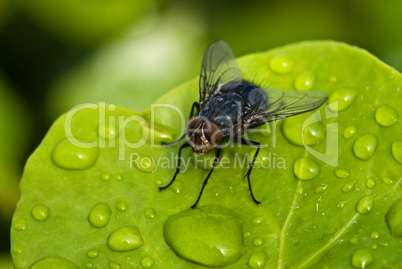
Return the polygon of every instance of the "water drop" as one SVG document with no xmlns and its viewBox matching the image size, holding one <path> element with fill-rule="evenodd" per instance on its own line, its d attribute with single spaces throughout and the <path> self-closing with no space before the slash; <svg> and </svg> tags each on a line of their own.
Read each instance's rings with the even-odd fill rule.
<svg viewBox="0 0 402 269">
<path fill-rule="evenodd" d="M 112 250 L 118 252 L 125 252 L 133 250 L 138 248 L 142 246 L 144 242 L 139 230 L 138 227 L 134 226 L 128 226 L 126 227 L 122 227 L 113 232 L 108 238 L 107 243 L 108 247 Z"/>
<path fill-rule="evenodd" d="M 171 186 L 170 188 L 173 193 L 180 193 L 184 186 L 184 183 L 180 180 L 176 180 Z"/>
<path fill-rule="evenodd" d="M 263 216 L 257 216 L 253 218 L 252 223 L 253 224 L 255 225 L 263 223 L 265 219 Z"/>
<path fill-rule="evenodd" d="M 333 111 L 342 111 L 348 108 L 353 102 L 358 93 L 359 92 L 353 89 L 347 88 L 345 89 L 340 89 L 333 92 L 329 98 L 329 108 Z"/>
<path fill-rule="evenodd" d="M 292 143 L 299 146 L 303 146 L 308 145 L 308 146 L 318 144 L 325 139 L 326 129 L 324 125 L 323 125 L 321 121 L 312 121 L 315 122 L 307 126 L 302 126 L 311 115 L 312 114 L 306 113 L 304 114 L 298 115 L 294 117 L 290 117 L 285 119 L 282 126 L 282 132 L 286 138 L 288 140 Z M 317 117 L 314 113 L 312 117 Z"/>
<path fill-rule="evenodd" d="M 123 212 L 127 210 L 128 208 L 128 204 L 124 201 L 118 201 L 120 202 L 116 203 L 116 206 L 115 206 L 118 211 Z"/>
<path fill-rule="evenodd" d="M 99 125 L 98 133 L 99 137 L 101 137 L 105 139 L 110 139 L 108 140 L 115 139 L 118 135 L 118 133 L 119 129 L 114 126 L 112 125 L 114 124 L 107 124 L 104 122 Z"/>
<path fill-rule="evenodd" d="M 48 219 L 50 211 L 49 208 L 45 205 L 41 204 L 36 206 L 32 209 L 31 213 L 34 219 L 38 221 L 44 221 Z"/>
<path fill-rule="evenodd" d="M 350 181 L 348 182 L 347 182 L 343 185 L 341 189 L 343 191 L 341 192 L 347 193 L 353 190 L 354 187 L 356 183 L 356 181 Z"/>
<path fill-rule="evenodd" d="M 372 195 L 368 195 L 363 197 L 357 202 L 356 209 L 357 213 L 362 214 L 360 215 L 365 215 L 372 211 L 374 203 L 374 196 Z"/>
<path fill-rule="evenodd" d="M 303 186 L 299 185 L 300 186 L 297 186 L 296 190 L 296 194 L 302 194 L 303 192 Z"/>
<path fill-rule="evenodd" d="M 144 214 L 146 218 L 151 219 L 155 218 L 156 217 L 156 213 L 154 209 L 152 208 L 147 208 L 144 210 Z"/>
<path fill-rule="evenodd" d="M 349 170 L 341 168 L 335 170 L 335 175 L 339 178 L 346 178 L 350 176 L 350 174 Z"/>
<path fill-rule="evenodd" d="M 374 179 L 368 179 L 366 183 L 367 188 L 374 188 L 374 187 L 376 183 Z"/>
<path fill-rule="evenodd" d="M 13 225 L 13 229 L 17 231 L 22 231 L 26 230 L 27 226 L 27 222 L 26 219 L 19 219 L 15 221 L 14 221 Z"/>
<path fill-rule="evenodd" d="M 384 184 L 389 185 L 393 183 L 393 180 L 391 178 L 387 177 L 383 177 L 381 178 Z"/>
<path fill-rule="evenodd" d="M 375 113 L 375 118 L 378 124 L 385 127 L 389 127 L 397 123 L 399 119 L 399 116 L 396 110 L 391 107 L 387 105 L 383 105 L 379 107 L 378 107 Z"/>
<path fill-rule="evenodd" d="M 361 160 L 366 161 L 370 159 L 374 154 L 376 150 L 377 144 L 377 138 L 376 136 L 371 134 L 366 134 L 368 135 L 363 135 L 358 138 L 355 142 L 353 146 L 353 151 L 356 157 L 357 157 Z"/>
<path fill-rule="evenodd" d="M 374 260 L 374 258 L 371 252 L 367 249 L 363 248 L 364 249 L 358 249 L 353 253 L 352 260 L 352 266 L 355 268 L 365 268 L 372 264 Z"/>
<path fill-rule="evenodd" d="M 352 244 L 356 244 L 359 240 L 358 238 L 354 236 L 354 237 L 351 238 L 349 242 Z"/>
<path fill-rule="evenodd" d="M 91 211 L 88 219 L 91 225 L 97 228 L 101 228 L 106 226 L 109 221 L 111 214 L 111 210 L 108 204 L 104 203 L 101 202 L 94 206 L 94 207 Z"/>
<path fill-rule="evenodd" d="M 344 207 L 347 202 L 348 201 L 341 201 L 337 204 L 337 208 L 339 209 L 343 209 Z"/>
<path fill-rule="evenodd" d="M 124 176 L 121 174 L 115 174 L 113 177 L 114 180 L 119 181 L 123 180 Z"/>
<path fill-rule="evenodd" d="M 354 126 L 349 126 L 347 127 L 346 127 L 343 133 L 344 138 L 347 139 L 351 138 L 352 137 L 356 134 L 357 130 L 358 129 Z"/>
<path fill-rule="evenodd" d="M 380 233 L 377 231 L 373 231 L 371 234 L 371 238 L 374 239 L 378 239 L 380 237 Z"/>
<path fill-rule="evenodd" d="M 371 246 L 372 249 L 377 249 L 378 248 L 378 244 L 377 243 L 373 243 Z"/>
<path fill-rule="evenodd" d="M 295 88 L 298 90 L 311 90 L 314 86 L 316 79 L 316 77 L 314 73 L 310 71 L 302 71 L 297 77 L 295 81 Z"/>
<path fill-rule="evenodd" d="M 24 252 L 25 248 L 24 246 L 20 245 L 15 245 L 12 249 L 12 251 L 11 251 L 13 255 L 20 254 L 22 254 Z"/>
<path fill-rule="evenodd" d="M 259 246 L 263 245 L 264 241 L 264 239 L 262 238 L 258 238 L 260 237 L 254 239 L 253 243 L 255 246 Z"/>
<path fill-rule="evenodd" d="M 259 251 L 252 254 L 248 261 L 248 266 L 253 269 L 257 269 L 264 268 L 264 267 L 266 264 L 268 258 L 267 257 L 266 253 L 262 251 Z"/>
<path fill-rule="evenodd" d="M 143 172 L 149 173 L 153 171 L 154 171 L 155 167 L 154 166 L 154 162 L 152 158 L 150 157 L 139 157 L 138 155 L 138 160 L 137 158 L 134 162 L 134 166 L 135 164 L 136 168 Z"/>
<path fill-rule="evenodd" d="M 164 182 L 160 179 L 156 179 L 155 178 L 154 183 L 156 186 L 161 186 L 163 183 Z"/>
<path fill-rule="evenodd" d="M 390 208 L 387 213 L 385 217 L 388 227 L 392 236 L 397 237 L 402 237 L 402 199 L 400 199 L 394 203 Z"/>
<path fill-rule="evenodd" d="M 120 269 L 121 267 L 121 265 L 119 263 L 115 262 L 109 262 L 109 264 L 108 264 L 110 269 Z"/>
<path fill-rule="evenodd" d="M 285 56 L 278 56 L 271 58 L 271 60 L 269 61 L 269 65 L 272 71 L 273 71 L 280 74 L 284 74 L 292 71 L 294 66 L 294 62 L 292 58 Z"/>
<path fill-rule="evenodd" d="M 313 160 L 307 157 L 300 157 L 295 160 L 294 165 L 294 172 L 297 178 L 301 180 L 310 180 L 318 176 L 320 172 L 320 166 Z"/>
<path fill-rule="evenodd" d="M 52 159 L 55 165 L 61 168 L 66 169 L 85 169 L 90 167 L 94 164 L 98 157 L 99 152 L 97 147 L 89 148 L 85 148 L 76 146 L 71 143 L 67 140 L 64 141 L 57 145 L 52 154 Z"/>
<path fill-rule="evenodd" d="M 95 258 L 99 255 L 99 251 L 95 250 L 92 250 L 87 253 L 88 258 Z"/>
<path fill-rule="evenodd" d="M 221 267 L 229 265 L 237 261 L 243 254 L 243 249 L 242 226 L 240 219 L 231 211 L 219 205 L 211 205 L 207 206 L 201 206 L 191 210 L 186 210 L 170 216 L 164 224 L 163 231 L 165 240 L 175 253 L 181 258 L 211 267 Z"/>
<path fill-rule="evenodd" d="M 317 194 L 324 192 L 327 188 L 327 185 L 325 184 L 321 184 L 323 185 L 317 186 L 314 190 L 314 192 Z"/>
<path fill-rule="evenodd" d="M 142 267 L 147 268 L 151 268 L 154 264 L 154 260 L 150 257 L 144 257 L 141 261 L 141 263 Z"/>
<path fill-rule="evenodd" d="M 105 181 L 109 181 L 112 177 L 112 174 L 108 172 L 103 172 L 105 173 L 102 173 L 100 177 L 101 177 L 101 180 Z"/>
<path fill-rule="evenodd" d="M 72 262 L 71 261 L 64 258 L 53 256 L 55 257 L 47 257 L 40 260 L 30 267 L 30 269 L 41 269 L 54 268 L 73 269 L 78 269 L 78 267 Z"/>
<path fill-rule="evenodd" d="M 402 164 L 402 141 L 394 141 L 392 144 L 392 152 L 393 156 L 398 163 Z"/>
<path fill-rule="evenodd" d="M 90 269 L 88 268 L 93 268 L 93 264 L 91 263 L 88 263 L 86 264 L 86 268 Z"/>
</svg>

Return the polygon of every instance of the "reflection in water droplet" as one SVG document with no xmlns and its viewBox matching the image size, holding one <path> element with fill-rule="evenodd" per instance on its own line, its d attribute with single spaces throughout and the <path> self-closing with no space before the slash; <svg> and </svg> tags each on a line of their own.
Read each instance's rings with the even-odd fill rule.
<svg viewBox="0 0 402 269">
<path fill-rule="evenodd" d="M 350 176 L 350 174 L 349 170 L 341 168 L 335 170 L 335 175 L 339 178 L 346 178 Z"/>
<path fill-rule="evenodd" d="M 147 208 L 144 210 L 144 214 L 146 218 L 151 219 L 155 218 L 156 217 L 156 213 L 154 209 L 152 208 Z"/>
<path fill-rule="evenodd" d="M 92 250 L 88 252 L 87 255 L 89 258 L 95 258 L 99 255 L 99 251 L 95 250 Z"/>
<path fill-rule="evenodd" d="M 262 238 L 258 238 L 260 237 L 254 239 L 253 243 L 255 246 L 259 246 L 263 245 L 264 241 L 264 239 Z"/>
<path fill-rule="evenodd" d="M 349 126 L 345 128 L 343 135 L 345 139 L 348 139 L 352 137 L 356 134 L 357 130 L 358 129 L 354 126 Z"/>
<path fill-rule="evenodd" d="M 353 89 L 345 88 L 347 89 L 340 89 L 332 93 L 332 94 L 329 98 L 329 108 L 333 111 L 342 111 L 348 108 L 353 102 L 358 93 L 359 92 Z M 335 102 L 338 101 L 337 103 Z"/>
<path fill-rule="evenodd" d="M 294 165 L 294 173 L 298 179 L 303 180 L 310 180 L 318 176 L 320 172 L 320 166 L 313 160 L 307 157 L 300 157 L 295 160 Z"/>
<path fill-rule="evenodd" d="M 321 185 L 316 187 L 314 190 L 315 193 L 318 194 L 323 192 L 327 189 L 327 185 L 325 184 L 326 185 Z"/>
<path fill-rule="evenodd" d="M 392 152 L 393 156 L 398 163 L 402 164 L 402 141 L 394 141 L 392 144 Z"/>
<path fill-rule="evenodd" d="M 121 174 L 115 174 L 113 177 L 114 180 L 119 181 L 123 180 L 124 176 Z"/>
<path fill-rule="evenodd" d="M 350 181 L 348 182 L 347 182 L 343 185 L 341 189 L 343 191 L 341 192 L 347 193 L 351 191 L 351 189 L 352 191 L 356 183 L 356 181 Z"/>
<path fill-rule="evenodd" d="M 121 265 L 119 263 L 115 262 L 109 262 L 109 264 L 108 264 L 110 269 L 120 269 L 121 267 Z"/>
<path fill-rule="evenodd" d="M 375 153 L 378 141 L 376 136 L 371 134 L 366 134 L 368 135 L 363 135 L 356 140 L 353 146 L 353 151 L 356 157 L 357 157 L 361 160 L 366 161 L 370 159 L 374 154 Z"/>
<path fill-rule="evenodd" d="M 380 237 L 380 233 L 377 231 L 373 231 L 371 234 L 371 238 L 374 239 L 378 239 Z"/>
<path fill-rule="evenodd" d="M 118 135 L 118 133 L 119 129 L 115 127 L 113 123 L 109 124 L 107 124 L 104 122 L 99 125 L 98 133 L 99 137 L 109 140 L 115 139 Z"/>
<path fill-rule="evenodd" d="M 145 268 L 151 268 L 154 264 L 154 260 L 150 257 L 144 257 L 141 261 L 141 266 Z"/>
<path fill-rule="evenodd" d="M 101 174 L 101 180 L 105 181 L 109 181 L 112 177 L 112 174 L 108 172 L 105 172 Z"/>
<path fill-rule="evenodd" d="M 138 248 L 142 246 L 144 242 L 139 230 L 136 226 L 128 226 L 126 227 L 122 227 L 113 232 L 108 238 L 107 243 L 108 247 L 112 250 L 118 252 L 124 252 L 133 250 Z"/>
<path fill-rule="evenodd" d="M 91 225 L 97 228 L 101 228 L 106 226 L 109 221 L 111 214 L 111 210 L 107 203 L 103 203 L 101 202 L 94 206 L 89 215 L 88 221 L 89 221 Z"/>
<path fill-rule="evenodd" d="M 53 268 L 74 269 L 78 269 L 78 267 L 72 262 L 64 258 L 58 257 L 47 257 L 38 261 L 33 265 L 29 268 L 32 269 L 42 269 Z"/>
<path fill-rule="evenodd" d="M 347 201 L 341 201 L 337 204 L 337 208 L 339 209 L 343 209 Z"/>
<path fill-rule="evenodd" d="M 303 114 L 292 117 L 286 118 L 283 122 L 282 128 L 282 132 L 288 141 L 294 144 L 299 146 L 303 146 L 308 145 L 308 146 L 318 144 L 325 139 L 326 129 L 324 125 L 323 125 L 321 121 L 317 121 L 307 126 L 302 126 L 311 115 L 310 113 L 305 113 Z M 317 117 L 314 113 L 312 117 Z"/>
<path fill-rule="evenodd" d="M 266 264 L 268 258 L 267 257 L 266 253 L 262 251 L 259 251 L 252 254 L 248 262 L 248 266 L 253 269 L 257 269 L 264 268 L 264 267 Z"/>
<path fill-rule="evenodd" d="M 352 237 L 349 242 L 352 244 L 355 244 L 360 240 L 356 237 Z"/>
<path fill-rule="evenodd" d="M 358 249 L 355 251 L 354 252 L 352 258 L 352 266 L 355 268 L 366 268 L 373 263 L 374 259 L 373 255 L 368 249 L 362 248 L 364 249 Z"/>
<path fill-rule="evenodd" d="M 383 105 L 379 107 L 378 107 L 375 113 L 375 118 L 378 124 L 385 127 L 389 127 L 397 123 L 399 119 L 399 116 L 396 110 L 391 107 L 387 105 Z"/>
<path fill-rule="evenodd" d="M 366 183 L 367 188 L 374 188 L 376 183 L 374 179 L 368 179 Z"/>
<path fill-rule="evenodd" d="M 294 62 L 292 58 L 285 56 L 275 56 L 277 57 L 273 57 L 269 62 L 269 65 L 272 71 L 273 71 L 280 74 L 284 74 L 292 71 L 294 66 Z"/>
<path fill-rule="evenodd" d="M 297 77 L 295 81 L 295 88 L 298 90 L 311 90 L 314 86 L 316 78 L 316 77 L 314 73 L 310 71 L 302 71 Z"/>
<path fill-rule="evenodd" d="M 26 219 L 19 219 L 15 221 L 14 221 L 13 225 L 13 229 L 17 231 L 22 231 L 26 230 L 27 226 L 27 222 Z"/>
<path fill-rule="evenodd" d="M 91 148 L 85 148 L 76 146 L 71 143 L 67 140 L 64 141 L 57 145 L 53 151 L 52 156 L 53 163 L 57 166 L 64 169 L 85 169 L 90 167 L 94 164 L 98 157 L 99 152 L 97 147 Z"/>
<path fill-rule="evenodd" d="M 402 237 L 402 199 L 400 199 L 394 203 L 390 208 L 387 213 L 385 218 L 389 229 L 392 236 L 397 237 Z"/>
<path fill-rule="evenodd" d="M 123 212 L 127 210 L 128 208 L 128 204 L 124 201 L 118 201 L 120 202 L 116 203 L 116 206 L 115 206 L 118 211 Z"/>
<path fill-rule="evenodd" d="M 36 206 L 32 209 L 31 213 L 34 219 L 38 221 L 44 221 L 48 219 L 50 211 L 49 208 L 45 205 L 41 204 Z"/>
<path fill-rule="evenodd" d="M 372 211 L 374 203 L 374 196 L 372 195 L 368 195 L 363 197 L 357 202 L 356 209 L 357 213 L 362 214 L 360 215 L 365 215 Z"/>
</svg>

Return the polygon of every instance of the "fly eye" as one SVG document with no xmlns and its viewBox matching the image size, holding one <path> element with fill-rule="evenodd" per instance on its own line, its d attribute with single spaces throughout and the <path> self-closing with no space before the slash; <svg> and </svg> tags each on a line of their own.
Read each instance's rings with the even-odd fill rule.
<svg viewBox="0 0 402 269">
<path fill-rule="evenodd" d="M 201 132 L 199 128 L 202 124 L 203 121 L 202 118 L 194 118 L 188 121 L 187 128 L 186 127 L 187 134 L 190 138 L 196 130 L 197 132 L 195 133 L 201 135 Z"/>
<path fill-rule="evenodd" d="M 220 129 L 215 123 L 208 121 L 203 125 L 203 131 L 205 136 L 209 142 L 213 145 L 217 145 L 220 141 L 222 138 L 222 133 Z"/>
</svg>

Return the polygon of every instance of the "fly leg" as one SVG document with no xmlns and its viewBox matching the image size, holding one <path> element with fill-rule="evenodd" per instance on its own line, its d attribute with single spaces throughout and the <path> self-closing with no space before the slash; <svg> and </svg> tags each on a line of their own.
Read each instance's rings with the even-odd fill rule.
<svg viewBox="0 0 402 269">
<path fill-rule="evenodd" d="M 194 102 L 192 106 L 190 115 L 189 119 L 191 119 L 194 115 L 194 109 L 196 109 L 197 113 L 196 113 L 197 115 L 200 109 L 200 106 L 198 102 Z"/>
<path fill-rule="evenodd" d="M 257 205 L 261 203 L 257 200 L 256 200 L 252 191 L 252 189 L 250 179 L 251 172 L 254 166 L 254 163 L 258 155 L 260 148 L 260 143 L 253 141 L 247 140 L 242 138 L 241 140 L 241 144 L 246 145 L 253 146 L 257 147 L 256 153 L 255 153 L 253 158 L 251 162 L 250 161 L 250 166 L 246 175 L 245 174 L 245 178 L 247 175 L 248 181 L 249 189 L 251 196 L 253 200 Z"/>
<path fill-rule="evenodd" d="M 161 191 L 168 188 L 174 181 L 177 175 L 180 171 L 181 165 L 180 167 L 181 159 L 181 153 L 182 149 L 190 146 L 190 144 L 186 142 L 182 145 L 181 146 L 178 153 L 178 158 L 177 162 L 176 171 L 172 179 L 169 183 L 169 184 L 163 187 L 159 187 L 160 192 Z"/>
<path fill-rule="evenodd" d="M 191 206 L 192 209 L 196 208 L 195 207 L 198 203 L 200 199 L 204 189 L 213 171 L 216 166 L 220 161 L 221 157 L 221 150 L 220 148 L 216 148 L 215 153 L 215 158 L 212 167 L 204 181 L 203 184 L 202 188 L 197 199 L 197 200 L 194 205 Z"/>
</svg>

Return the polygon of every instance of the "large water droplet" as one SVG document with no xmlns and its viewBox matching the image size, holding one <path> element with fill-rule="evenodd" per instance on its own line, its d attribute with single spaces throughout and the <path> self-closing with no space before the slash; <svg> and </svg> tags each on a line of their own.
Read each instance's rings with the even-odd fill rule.
<svg viewBox="0 0 402 269">
<path fill-rule="evenodd" d="M 375 113 L 375 118 L 378 124 L 385 127 L 389 127 L 397 123 L 399 119 L 399 116 L 396 110 L 391 107 L 387 105 L 383 105 L 379 107 L 378 107 Z"/>
<path fill-rule="evenodd" d="M 352 266 L 355 268 L 366 268 L 371 264 L 373 263 L 374 259 L 373 255 L 368 249 L 362 248 L 364 249 L 358 249 L 353 253 L 352 260 Z"/>
<path fill-rule="evenodd" d="M 310 145 L 318 144 L 325 139 L 326 129 L 324 125 L 320 121 L 316 121 L 313 123 L 303 128 L 303 125 L 307 119 L 307 118 L 311 116 L 308 112 L 304 114 L 298 115 L 294 117 L 290 117 L 285 119 L 282 126 L 282 131 L 285 137 L 292 143 L 299 146 Z"/>
<path fill-rule="evenodd" d="M 264 267 L 266 264 L 268 258 L 267 257 L 266 253 L 262 251 L 259 251 L 252 254 L 248 262 L 248 266 L 253 269 L 259 269 L 264 268 Z"/>
<path fill-rule="evenodd" d="M 292 58 L 285 56 L 278 56 L 271 58 L 271 60 L 269 61 L 269 65 L 272 71 L 273 71 L 280 74 L 284 74 L 292 71 L 294 66 L 294 62 Z"/>
<path fill-rule="evenodd" d="M 333 111 L 342 111 L 348 108 L 353 102 L 358 93 L 359 92 L 353 89 L 345 88 L 347 89 L 340 89 L 333 92 L 329 98 L 329 108 Z M 337 103 L 335 102 L 338 101 Z"/>
<path fill-rule="evenodd" d="M 151 268 L 154 264 L 154 260 L 150 257 L 144 257 L 141 261 L 141 263 L 140 261 L 142 267 L 147 268 Z"/>
<path fill-rule="evenodd" d="M 14 230 L 18 231 L 22 231 L 26 230 L 27 226 L 27 222 L 26 219 L 19 219 L 15 221 L 14 220 L 13 226 L 12 224 Z"/>
<path fill-rule="evenodd" d="M 351 138 L 352 137 L 356 134 L 357 130 L 358 129 L 354 126 L 349 126 L 347 127 L 346 127 L 343 133 L 344 138 L 347 139 Z"/>
<path fill-rule="evenodd" d="M 392 152 L 393 156 L 398 163 L 402 164 L 402 141 L 394 141 L 392 144 Z"/>
<path fill-rule="evenodd" d="M 301 180 L 310 180 L 318 176 L 320 172 L 320 166 L 313 160 L 307 157 L 300 157 L 295 160 L 294 165 L 294 172 L 297 178 Z"/>
<path fill-rule="evenodd" d="M 49 208 L 45 205 L 41 204 L 36 206 L 32 209 L 31 213 L 34 219 L 38 221 L 44 221 L 48 219 L 50 211 Z"/>
<path fill-rule="evenodd" d="M 402 237 L 402 199 L 400 199 L 394 203 L 390 208 L 387 213 L 385 218 L 389 229 L 392 236 L 397 237 Z"/>
<path fill-rule="evenodd" d="M 363 197 L 357 202 L 356 209 L 357 213 L 362 214 L 360 215 L 365 215 L 372 211 L 374 203 L 374 196 L 372 195 L 368 195 Z"/>
<path fill-rule="evenodd" d="M 295 81 L 295 88 L 298 90 L 311 90 L 314 86 L 316 79 L 316 77 L 314 73 L 310 71 L 302 71 L 297 77 Z"/>
<path fill-rule="evenodd" d="M 52 268 L 69 269 L 78 269 L 78 267 L 72 262 L 64 258 L 58 257 L 54 256 L 56 257 L 47 257 L 40 260 L 30 267 L 30 269 L 48 269 Z"/>
<path fill-rule="evenodd" d="M 368 135 L 363 135 L 358 138 L 355 142 L 353 146 L 353 151 L 356 157 L 357 157 L 361 160 L 366 161 L 370 159 L 374 154 L 375 153 L 378 141 L 376 136 L 371 134 L 366 134 Z"/>
<path fill-rule="evenodd" d="M 144 210 L 144 214 L 146 218 L 151 219 L 155 218 L 156 217 L 156 213 L 154 209 L 152 208 L 147 208 Z"/>
<path fill-rule="evenodd" d="M 74 145 L 67 140 L 65 140 L 58 145 L 53 151 L 52 155 L 52 159 L 55 165 L 61 168 L 66 169 L 85 169 L 90 167 L 94 164 L 98 157 L 99 152 L 97 147 L 91 148 L 82 148 Z"/>
<path fill-rule="evenodd" d="M 87 253 L 88 258 L 95 258 L 99 255 L 99 251 L 95 250 L 92 250 Z"/>
<path fill-rule="evenodd" d="M 240 219 L 231 211 L 223 207 L 216 205 L 201 206 L 194 209 L 181 212 L 175 215 L 170 216 L 164 224 L 164 236 L 167 243 L 178 256 L 184 259 L 198 263 L 206 266 L 215 267 L 221 267 L 226 266 L 235 262 L 243 255 L 243 250 L 242 227 Z"/>
<path fill-rule="evenodd" d="M 138 227 L 134 226 L 129 226 L 125 227 L 122 227 L 113 232 L 108 238 L 107 243 L 108 247 L 112 250 L 118 252 L 124 252 L 133 250 L 138 248 L 142 246 L 144 242 L 139 230 Z"/>
<path fill-rule="evenodd" d="M 111 210 L 107 203 L 99 203 L 98 204 L 94 206 L 89 215 L 89 219 L 88 219 L 91 225 L 97 228 L 101 228 L 106 226 L 109 221 L 111 214 Z"/>
<path fill-rule="evenodd" d="M 343 191 L 341 192 L 347 193 L 353 190 L 354 187 L 356 183 L 356 181 L 350 181 L 348 182 L 347 182 L 343 185 L 341 189 Z"/>
<path fill-rule="evenodd" d="M 350 171 L 346 169 L 340 168 L 335 170 L 335 175 L 339 178 L 346 178 L 350 176 Z"/>
</svg>

